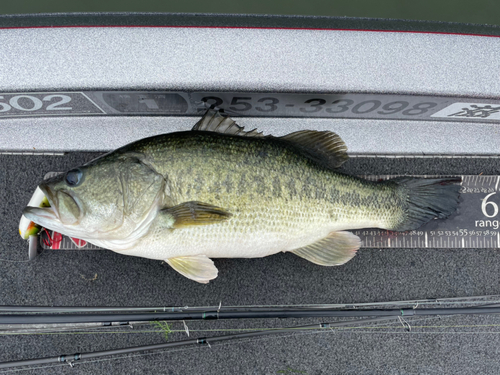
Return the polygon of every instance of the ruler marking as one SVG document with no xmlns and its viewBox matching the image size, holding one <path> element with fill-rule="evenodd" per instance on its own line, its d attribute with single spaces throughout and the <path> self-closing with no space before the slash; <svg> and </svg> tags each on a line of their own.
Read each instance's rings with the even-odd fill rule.
<svg viewBox="0 0 500 375">
<path fill-rule="evenodd" d="M 441 220 L 437 223 L 439 231 L 444 231 L 453 230 L 452 235 L 448 236 L 446 241 L 436 232 L 429 234 L 437 228 L 434 227 L 427 232 L 426 227 L 423 228 L 423 235 L 416 235 L 416 241 L 413 241 L 414 236 L 408 233 L 395 235 L 386 231 L 378 231 L 374 234 L 363 235 L 361 230 L 351 231 L 362 238 L 364 247 L 381 248 L 387 247 L 392 248 L 430 248 L 443 248 L 447 247 L 462 248 L 487 247 L 500 249 L 500 229 L 496 235 L 485 237 L 484 241 L 476 234 L 470 235 L 470 233 L 465 237 L 453 234 L 458 227 L 471 232 L 476 229 L 474 219 L 480 219 L 480 200 L 477 204 L 477 200 L 484 195 L 485 188 L 490 192 L 493 187 L 495 192 L 500 192 L 500 175 L 461 175 L 462 179 L 460 184 L 467 188 L 466 193 L 462 194 L 463 199 L 460 204 L 461 213 L 459 212 L 461 219 L 466 219 L 465 224 L 458 221 L 456 227 L 452 217 L 450 223 Z M 100 248 L 92 244 L 88 243 L 83 249 L 79 248 L 71 241 L 69 237 L 64 236 L 59 248 L 62 250 L 99 250 Z M 393 175 L 370 175 L 368 176 L 361 176 L 373 181 L 380 179 L 389 179 L 399 176 Z M 409 177 L 420 177 L 437 178 L 445 176 L 428 175 L 406 176 Z M 464 216 L 471 207 L 474 214 L 469 217 Z M 479 187 L 480 192 L 473 188 L 474 186 Z M 47 248 L 42 242 L 42 248 Z"/>
</svg>

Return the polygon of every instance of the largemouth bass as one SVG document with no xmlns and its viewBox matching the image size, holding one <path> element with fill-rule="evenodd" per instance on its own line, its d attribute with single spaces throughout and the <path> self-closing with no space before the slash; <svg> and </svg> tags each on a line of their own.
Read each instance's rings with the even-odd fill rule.
<svg viewBox="0 0 500 375">
<path fill-rule="evenodd" d="M 300 131 L 281 137 L 265 136 L 255 130 L 247 132 L 232 120 L 210 109 L 191 131 L 160 135 L 136 141 L 72 170 L 41 183 L 39 187 L 50 203 L 50 207 L 26 207 L 23 213 L 26 218 L 42 226 L 120 253 L 165 261 L 182 275 L 203 284 L 217 277 L 218 272 L 211 258 L 247 258 L 262 257 L 281 252 L 291 252 L 314 263 L 325 266 L 339 265 L 349 261 L 360 247 L 360 238 L 345 230 L 374 227 L 397 231 L 412 230 L 434 218 L 445 218 L 457 209 L 459 190 L 456 179 L 425 179 L 403 178 L 376 183 L 334 171 L 347 159 L 347 148 L 339 136 L 329 131 Z"/>
</svg>

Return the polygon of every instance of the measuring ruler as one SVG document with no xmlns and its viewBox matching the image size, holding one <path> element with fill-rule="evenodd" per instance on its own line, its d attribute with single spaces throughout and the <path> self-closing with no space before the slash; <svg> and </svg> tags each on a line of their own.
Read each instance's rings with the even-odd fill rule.
<svg viewBox="0 0 500 375">
<path fill-rule="evenodd" d="M 416 230 L 401 232 L 390 231 L 378 229 L 364 229 L 351 231 L 356 235 L 360 237 L 364 248 L 500 248 L 500 219 L 499 212 L 500 198 L 497 194 L 500 183 L 500 176 L 479 176 L 468 175 L 462 176 L 461 193 L 457 211 L 448 218 L 432 220 Z M 51 244 L 46 233 L 39 236 L 39 244 L 43 249 L 64 250 L 101 250 L 101 248 L 88 243 L 82 247 L 78 247 L 75 243 L 76 241 L 49 231 L 52 239 Z M 399 177 L 395 175 L 379 175 L 375 176 L 359 176 L 369 180 L 378 181 Z M 415 176 L 421 178 L 454 177 L 458 176 L 422 176 Z"/>
<path fill-rule="evenodd" d="M 415 230 L 402 232 L 398 232 L 376 229 L 364 229 L 351 231 L 362 239 L 362 247 L 369 248 L 500 248 L 500 220 L 499 211 L 500 199 L 497 194 L 500 183 L 500 176 L 466 175 L 468 176 L 460 176 L 462 179 L 458 210 L 446 219 L 435 219 Z M 373 181 L 391 179 L 399 176 L 360 176 Z M 422 178 L 435 178 L 444 176 L 414 176 Z"/>
</svg>

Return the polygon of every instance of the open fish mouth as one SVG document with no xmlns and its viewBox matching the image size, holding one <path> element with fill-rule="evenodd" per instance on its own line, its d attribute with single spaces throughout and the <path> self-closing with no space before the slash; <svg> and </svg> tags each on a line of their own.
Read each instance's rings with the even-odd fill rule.
<svg viewBox="0 0 500 375">
<path fill-rule="evenodd" d="M 32 235 L 37 235 L 43 225 L 40 221 L 50 221 L 52 222 L 57 219 L 56 213 L 43 190 L 39 187 L 37 187 L 27 206 L 23 211 L 19 226 L 19 233 L 23 239 L 27 239 Z"/>
<path fill-rule="evenodd" d="M 60 221 L 52 207 L 26 207 L 23 211 L 23 216 L 30 221 L 43 227 L 47 227 L 47 228 L 51 229 L 53 223 L 56 222 L 60 223 Z"/>
<path fill-rule="evenodd" d="M 36 190 L 27 207 L 24 209 L 19 228 L 19 233 L 23 239 L 28 239 L 30 235 L 35 235 L 43 228 L 45 228 L 62 233 L 78 236 L 82 234 L 78 227 L 78 225 L 83 215 L 80 202 L 71 192 L 64 189 L 53 189 L 43 182 Z"/>
<path fill-rule="evenodd" d="M 42 183 L 36 190 L 27 206 L 23 211 L 19 227 L 19 233 L 23 239 L 28 239 L 30 235 L 35 235 L 39 232 L 41 228 L 45 228 L 57 231 L 61 231 L 66 224 L 72 224 L 78 221 L 80 212 L 78 203 L 71 195 L 64 191 L 54 192 Z M 62 218 L 57 208 L 61 197 L 71 204 L 78 212 L 77 216 L 67 215 Z"/>
</svg>

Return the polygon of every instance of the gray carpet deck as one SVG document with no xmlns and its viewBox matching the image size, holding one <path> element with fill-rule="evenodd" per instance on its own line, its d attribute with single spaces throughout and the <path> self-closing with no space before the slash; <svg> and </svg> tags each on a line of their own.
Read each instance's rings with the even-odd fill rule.
<svg viewBox="0 0 500 375">
<path fill-rule="evenodd" d="M 44 252 L 33 262 L 11 262 L 27 260 L 27 245 L 20 239 L 17 230 L 21 212 L 46 172 L 69 169 L 92 158 L 96 155 L 79 153 L 62 156 L 0 156 L 0 213 L 2 228 L 0 255 L 0 304 L 67 305 L 165 305 L 193 306 L 214 305 L 248 305 L 346 303 L 499 294 L 500 254 L 499 250 L 441 249 L 362 249 L 352 261 L 342 267 L 328 268 L 317 266 L 291 254 L 280 254 L 261 259 L 215 259 L 220 276 L 206 286 L 194 283 L 157 261 L 119 255 L 110 251 Z M 495 316 L 470 316 L 466 317 L 411 319 L 412 332 L 405 332 L 400 323 L 383 324 L 376 328 L 360 328 L 333 332 L 285 334 L 280 336 L 215 344 L 210 347 L 192 347 L 79 363 L 72 369 L 67 364 L 33 369 L 17 369 L 15 373 L 30 374 L 103 374 L 356 374 L 497 374 L 500 363 L 500 319 Z M 0 361 L 23 359 L 164 342 L 163 334 L 151 326 L 115 330 L 120 333 L 11 336 L 0 336 Z M 356 158 L 349 161 L 343 170 L 355 174 L 499 174 L 500 166 L 497 161 L 484 159 L 373 159 Z M 313 320 L 188 322 L 192 335 L 216 335 L 222 332 L 201 332 L 196 330 L 248 328 L 305 324 Z M 185 339 L 185 332 L 170 333 L 169 340 Z M 182 323 L 174 323 L 172 329 L 183 331 Z"/>
</svg>

